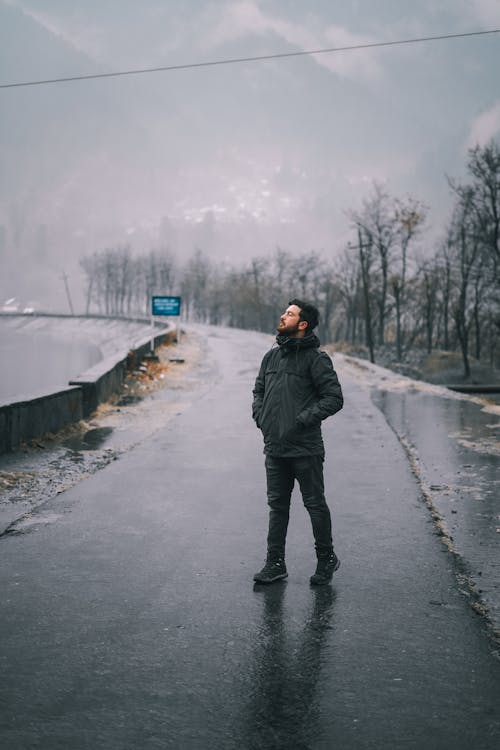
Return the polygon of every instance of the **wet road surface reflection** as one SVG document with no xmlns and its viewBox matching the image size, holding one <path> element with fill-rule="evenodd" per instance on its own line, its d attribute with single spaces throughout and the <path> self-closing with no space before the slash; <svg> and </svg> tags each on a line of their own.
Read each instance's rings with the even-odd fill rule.
<svg viewBox="0 0 500 750">
<path fill-rule="evenodd" d="M 252 691 L 244 724 L 246 728 L 246 747 L 264 748 L 289 747 L 298 750 L 307 750 L 316 738 L 318 725 L 316 692 L 321 678 L 322 655 L 327 637 L 334 626 L 333 621 L 335 593 L 330 586 L 312 589 L 310 609 L 296 634 L 292 628 L 294 620 L 285 610 L 287 582 L 283 582 L 272 586 L 255 585 L 254 591 L 262 603 L 262 621 L 255 648 L 253 671 L 251 678 Z"/>
<path fill-rule="evenodd" d="M 464 559 L 479 587 L 479 592 L 492 612 L 496 622 L 500 624 L 500 507 L 498 501 L 500 494 L 500 419 L 496 414 L 483 410 L 479 404 L 470 401 L 449 399 L 417 392 L 400 392 L 378 391 L 373 394 L 374 403 L 380 408 L 388 422 L 410 452 L 424 488 L 444 521 L 454 547 Z"/>
</svg>

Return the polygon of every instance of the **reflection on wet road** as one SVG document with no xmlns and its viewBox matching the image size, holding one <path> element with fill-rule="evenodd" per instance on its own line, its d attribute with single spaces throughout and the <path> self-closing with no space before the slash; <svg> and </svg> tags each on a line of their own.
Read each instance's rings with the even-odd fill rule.
<svg viewBox="0 0 500 750">
<path fill-rule="evenodd" d="M 434 506 L 445 521 L 453 545 L 468 565 L 483 598 L 491 610 L 496 623 L 500 624 L 500 418 L 484 410 L 478 404 L 465 400 L 454 400 L 412 391 L 402 392 L 378 391 L 373 394 L 374 401 L 381 410 L 396 433 L 405 441 L 418 464 L 418 471 L 427 493 L 431 495 Z"/>
<path fill-rule="evenodd" d="M 334 656 L 329 648 L 322 654 L 328 632 L 333 628 L 335 593 L 330 586 L 311 591 L 310 609 L 299 623 L 285 607 L 287 582 L 283 582 L 275 586 L 255 586 L 254 590 L 262 602 L 262 624 L 256 639 L 251 673 L 249 677 L 251 692 L 247 708 L 243 745 L 259 748 L 292 747 L 298 750 L 306 750 L 321 733 L 321 724 L 318 720 L 318 693 L 321 683 L 321 666 L 324 659 L 332 660 Z"/>
</svg>

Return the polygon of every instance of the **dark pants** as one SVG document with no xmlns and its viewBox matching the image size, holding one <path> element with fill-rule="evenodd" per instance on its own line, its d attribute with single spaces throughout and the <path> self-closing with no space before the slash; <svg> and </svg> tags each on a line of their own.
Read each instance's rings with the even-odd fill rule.
<svg viewBox="0 0 500 750">
<path fill-rule="evenodd" d="M 293 458 L 275 457 L 267 455 L 265 461 L 267 480 L 267 493 L 270 510 L 269 515 L 269 528 L 267 541 L 268 555 L 272 557 L 284 557 L 287 530 L 288 526 L 291 496 L 295 480 L 298 481 L 304 504 L 310 516 L 317 554 L 329 553 L 333 549 L 330 512 L 324 496 L 323 457 L 319 455 Z"/>
</svg>

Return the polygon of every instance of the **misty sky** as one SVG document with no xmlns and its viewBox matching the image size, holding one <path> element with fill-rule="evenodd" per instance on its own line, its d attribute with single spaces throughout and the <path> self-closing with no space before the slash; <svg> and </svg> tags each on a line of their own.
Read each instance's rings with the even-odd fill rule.
<svg viewBox="0 0 500 750">
<path fill-rule="evenodd" d="M 500 35 L 191 70 L 27 88 L 1 90 L 0 259 L 3 268 L 0 295 L 25 297 L 65 295 L 58 275 L 64 266 L 78 286 L 78 259 L 82 254 L 128 241 L 137 251 L 167 245 L 182 259 L 197 245 L 214 257 L 234 262 L 273 252 L 277 244 L 296 253 L 314 249 L 333 255 L 351 238 L 347 210 L 359 207 L 374 180 L 385 182 L 392 195 L 412 194 L 430 205 L 429 231 L 423 242 L 431 245 L 446 222 L 451 202 L 445 175 L 463 176 L 468 147 L 500 135 Z M 1 83 L 137 68 L 500 28 L 500 0 L 353 0 L 349 3 L 332 0 L 251 0 L 231 2 L 132 0 L 0 0 L 0 79 Z"/>
</svg>

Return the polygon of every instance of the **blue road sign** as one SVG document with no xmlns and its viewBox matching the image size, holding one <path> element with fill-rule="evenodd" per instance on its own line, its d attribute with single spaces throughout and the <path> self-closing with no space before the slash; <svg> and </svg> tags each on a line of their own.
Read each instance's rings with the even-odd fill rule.
<svg viewBox="0 0 500 750">
<path fill-rule="evenodd" d="M 180 316 L 181 297 L 179 296 L 152 296 L 152 316 Z"/>
</svg>

